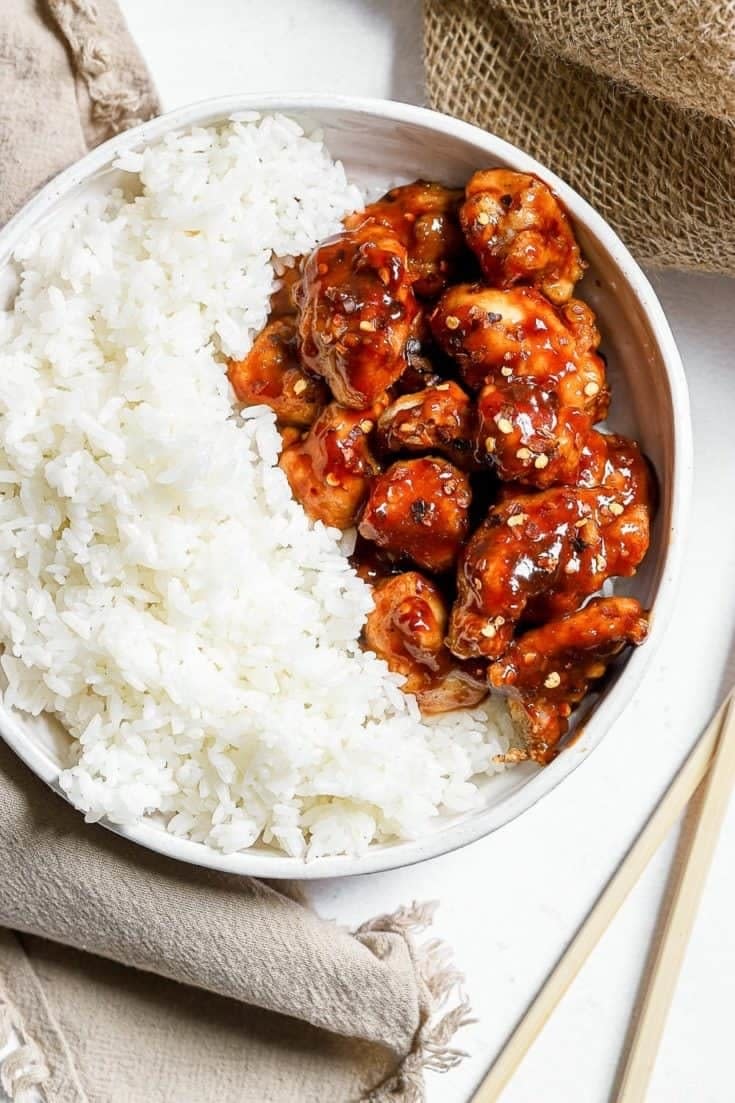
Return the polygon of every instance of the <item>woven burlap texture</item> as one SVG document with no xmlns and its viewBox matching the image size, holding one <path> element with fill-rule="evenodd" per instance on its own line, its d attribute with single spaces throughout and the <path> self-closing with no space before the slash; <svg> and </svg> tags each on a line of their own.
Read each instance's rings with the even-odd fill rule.
<svg viewBox="0 0 735 1103">
<path fill-rule="evenodd" d="M 488 0 L 425 0 L 425 58 L 427 93 L 431 106 L 474 123 L 525 149 L 563 177 L 605 215 L 640 261 L 656 266 L 703 270 L 735 275 L 735 3 L 716 0 Z"/>
</svg>

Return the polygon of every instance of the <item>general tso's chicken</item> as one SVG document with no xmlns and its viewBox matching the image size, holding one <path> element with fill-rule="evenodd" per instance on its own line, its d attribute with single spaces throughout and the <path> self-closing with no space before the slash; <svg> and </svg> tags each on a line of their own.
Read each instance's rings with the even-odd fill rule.
<svg viewBox="0 0 735 1103">
<path fill-rule="evenodd" d="M 567 304 L 562 314 L 531 288 L 500 291 L 465 285 L 448 290 L 431 316 L 432 329 L 441 347 L 458 361 L 466 383 L 481 388 L 478 400 L 478 452 L 491 460 L 501 480 L 518 482 L 539 488 L 575 482 L 584 440 L 593 422 L 606 415 L 608 396 L 603 360 L 594 351 L 599 341 L 592 314 L 586 307 Z"/>
<path fill-rule="evenodd" d="M 400 396 L 381 415 L 378 422 L 378 441 L 382 449 L 388 452 L 433 452 L 445 455 L 460 467 L 464 467 L 471 458 L 475 433 L 475 419 L 472 401 L 459 385 L 452 381 L 444 381 L 414 393 Z"/>
<path fill-rule="evenodd" d="M 406 365 L 404 354 L 417 306 L 412 289 L 406 250 L 392 231 L 375 223 L 369 223 L 341 234 L 316 248 L 305 263 L 302 280 L 297 290 L 301 355 L 306 367 L 325 378 L 338 402 L 353 409 L 365 409 L 399 378 Z"/>
<path fill-rule="evenodd" d="M 488 381 L 498 385 L 523 379 L 556 394 L 560 404 L 584 411 L 595 421 L 605 418 L 609 398 L 603 361 L 596 353 L 599 337 L 592 313 L 584 304 L 567 304 L 563 311 L 556 309 L 538 292 L 528 288 L 519 288 L 503 291 L 465 284 L 452 287 L 443 295 L 429 319 L 433 334 L 441 348 L 458 363 L 465 382 L 473 389 L 479 389 Z"/>
<path fill-rule="evenodd" d="M 331 402 L 324 410 L 306 434 L 283 450 L 279 462 L 287 477 L 293 494 L 311 518 L 342 530 L 349 528 L 355 524 L 359 511 L 367 497 L 370 479 L 380 470 L 370 451 L 369 436 L 375 426 L 377 411 L 370 409 L 356 412 Z"/>
<path fill-rule="evenodd" d="M 615 492 L 624 506 L 642 503 L 651 508 L 655 490 L 649 467 L 636 442 L 620 435 L 592 430 L 586 436 L 582 452 L 580 465 L 577 475 L 577 485 L 585 487 L 605 486 Z"/>
<path fill-rule="evenodd" d="M 439 184 L 417 181 L 391 190 L 380 199 L 345 219 L 345 225 L 350 229 L 371 221 L 392 229 L 407 251 L 409 271 L 412 277 L 414 292 L 421 298 L 428 299 L 435 298 L 453 280 L 458 278 L 462 267 L 466 268 L 467 246 L 460 227 L 458 214 L 463 195 L 462 189 L 449 189 Z"/>
<path fill-rule="evenodd" d="M 227 374 L 238 400 L 246 405 L 267 405 L 273 409 L 280 424 L 301 427 L 310 425 L 328 400 L 328 392 L 323 382 L 304 371 L 300 365 L 297 352 L 295 326 L 289 319 L 279 319 L 268 324 L 255 340 L 254 344 L 244 360 L 229 362 Z"/>
<path fill-rule="evenodd" d="M 634 598 L 614 597 L 592 599 L 584 608 L 525 633 L 512 643 L 501 659 L 490 667 L 488 677 L 492 690 L 508 696 L 511 715 L 520 734 L 521 749 L 510 752 L 510 759 L 530 758 L 544 765 L 554 757 L 559 740 L 568 729 L 569 716 L 588 691 L 590 683 L 604 676 L 610 659 L 629 644 L 638 646 L 647 637 L 648 615 Z"/>
<path fill-rule="evenodd" d="M 640 552 L 638 531 L 627 533 L 611 532 L 610 522 L 614 522 L 618 497 L 604 488 L 558 487 L 534 494 L 518 495 L 496 505 L 469 541 L 458 564 L 457 597 L 451 615 L 448 644 L 453 653 L 462 658 L 477 656 L 496 658 L 502 655 L 512 639 L 514 627 L 522 619 L 542 620 L 575 609 L 583 599 L 596 592 L 609 576 L 632 573 L 627 567 Z"/>
<path fill-rule="evenodd" d="M 487 383 L 477 398 L 477 451 L 491 462 L 501 480 L 540 488 L 575 483 L 585 440 L 589 430 L 590 418 L 584 411 L 560 404 L 557 395 L 523 378 L 500 385 Z"/>
<path fill-rule="evenodd" d="M 600 527 L 603 545 L 596 558 L 597 571 L 606 578 L 633 576 L 649 548 L 651 518 L 655 501 L 655 486 L 647 462 L 634 442 L 616 434 L 603 434 L 593 429 L 588 435 L 583 450 L 578 479 L 579 486 L 596 490 L 598 497 L 597 523 Z M 562 575 L 556 584 L 530 601 L 526 611 L 528 619 L 539 623 L 572 611 L 579 603 L 575 585 L 569 586 L 566 576 Z"/>
<path fill-rule="evenodd" d="M 447 609 L 442 595 L 435 583 L 415 571 L 409 571 L 381 581 L 373 589 L 374 608 L 367 618 L 364 630 L 364 645 L 386 661 L 391 671 L 403 675 L 406 679 L 402 690 L 416 695 L 420 707 L 424 713 L 436 713 L 477 705 L 488 694 L 484 668 L 478 664 L 460 664 L 449 652 L 444 643 L 447 620 Z"/>
<path fill-rule="evenodd" d="M 555 303 L 564 303 L 572 296 L 575 284 L 582 276 L 584 267 L 569 219 L 560 202 L 548 186 L 535 176 L 503 169 L 491 169 L 475 173 L 466 186 L 466 199 L 460 210 L 461 224 L 468 243 L 478 258 L 486 280 L 492 286 L 506 288 L 521 284 L 536 287 Z"/>
<path fill-rule="evenodd" d="M 438 573 L 448 570 L 454 563 L 467 533 L 471 492 L 467 476 L 443 458 L 431 457 L 397 461 L 372 481 L 368 501 L 359 525 L 359 533 L 397 557 L 405 557 L 429 571 Z"/>
</svg>

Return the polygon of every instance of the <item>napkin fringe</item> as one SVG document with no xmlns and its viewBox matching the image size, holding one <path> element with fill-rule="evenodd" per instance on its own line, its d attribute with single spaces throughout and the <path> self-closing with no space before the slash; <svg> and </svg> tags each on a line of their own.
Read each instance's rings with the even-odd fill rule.
<svg viewBox="0 0 735 1103">
<path fill-rule="evenodd" d="M 20 1103 L 34 1089 L 38 1089 L 49 1076 L 49 1070 L 43 1054 L 35 1041 L 27 1036 L 20 1016 L 8 997 L 0 990 L 0 1052 L 13 1042 L 14 1037 L 20 1039 L 21 1044 L 8 1053 L 4 1058 L 0 1058 L 0 1086 L 9 1098 Z"/>
<path fill-rule="evenodd" d="M 146 70 L 137 71 L 131 66 L 121 67 L 120 44 L 114 40 L 115 30 L 106 35 L 101 28 L 110 24 L 111 11 L 106 11 L 106 18 L 100 18 L 99 3 L 92 0 L 46 0 L 49 9 L 65 39 L 73 59 L 76 76 L 84 83 L 91 105 L 91 113 L 94 123 L 102 129 L 101 137 L 106 137 L 139 124 L 159 113 L 159 104 Z"/>
<path fill-rule="evenodd" d="M 393 913 L 374 918 L 360 927 L 358 934 L 375 931 L 399 934 L 406 938 L 414 961 L 422 995 L 421 1022 L 411 1050 L 391 1076 L 363 1097 L 362 1103 L 425 1103 L 424 1070 L 446 1072 L 454 1068 L 467 1056 L 467 1052 L 450 1044 L 458 1030 L 476 1021 L 471 1014 L 471 1006 L 463 990 L 464 976 L 455 966 L 450 947 L 440 939 L 434 939 L 419 946 L 414 945 L 413 937 L 431 926 L 438 901 L 420 902 L 414 901 L 410 906 L 402 907 Z M 441 1011 L 453 996 L 456 1001 L 448 1011 Z"/>
</svg>

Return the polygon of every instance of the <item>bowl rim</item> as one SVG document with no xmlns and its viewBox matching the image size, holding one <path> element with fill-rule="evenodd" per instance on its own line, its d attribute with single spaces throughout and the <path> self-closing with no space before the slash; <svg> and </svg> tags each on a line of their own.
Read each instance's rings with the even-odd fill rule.
<svg viewBox="0 0 735 1103">
<path fill-rule="evenodd" d="M 583 197 L 548 168 L 514 145 L 481 128 L 427 108 L 384 99 L 308 93 L 252 93 L 210 98 L 179 107 L 109 139 L 53 178 L 0 229 L 0 250 L 11 252 L 23 235 L 75 186 L 93 177 L 121 153 L 163 137 L 168 131 L 212 122 L 245 111 L 315 114 L 338 110 L 414 126 L 475 144 L 491 156 L 519 170 L 536 173 L 553 187 L 570 213 L 600 243 L 619 268 L 645 314 L 665 368 L 673 413 L 673 466 L 670 526 L 664 537 L 664 560 L 656 594 L 650 633 L 645 647 L 631 653 L 616 683 L 602 695 L 585 729 L 584 754 L 572 747 L 504 800 L 499 808 L 482 810 L 425 836 L 395 843 L 373 845 L 360 857 L 340 855 L 306 861 L 283 854 L 246 850 L 224 855 L 203 844 L 171 835 L 154 824 L 144 823 L 125 828 L 103 819 L 98 822 L 122 837 L 165 856 L 199 866 L 240 875 L 305 880 L 372 873 L 408 866 L 455 850 L 488 835 L 523 814 L 573 772 L 604 738 L 636 689 L 665 634 L 673 609 L 685 548 L 685 529 L 689 514 L 693 477 L 693 446 L 688 389 L 681 358 L 664 311 L 648 279 L 616 233 Z M 5 713 L 0 735 L 16 754 L 68 804 L 68 799 L 58 783 L 58 770 L 48 754 L 26 734 L 19 720 Z"/>
</svg>

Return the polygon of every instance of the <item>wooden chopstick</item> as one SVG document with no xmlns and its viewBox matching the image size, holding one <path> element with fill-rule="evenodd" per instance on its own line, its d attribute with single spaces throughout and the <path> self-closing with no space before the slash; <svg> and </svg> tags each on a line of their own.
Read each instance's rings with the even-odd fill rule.
<svg viewBox="0 0 735 1103">
<path fill-rule="evenodd" d="M 727 711 L 699 806 L 676 871 L 674 885 L 638 1015 L 632 1040 L 618 1085 L 617 1103 L 640 1103 L 644 1100 L 662 1034 L 721 828 L 735 782 L 735 705 L 731 704 Z"/>
<path fill-rule="evenodd" d="M 726 721 L 729 731 L 735 721 L 735 709 L 729 710 L 733 694 L 731 691 L 687 758 L 659 804 L 564 952 L 532 1003 L 514 1030 L 472 1098 L 471 1103 L 496 1103 L 521 1061 L 645 869 L 651 859 L 707 773 Z M 647 1036 L 653 1037 L 651 1027 Z"/>
</svg>

